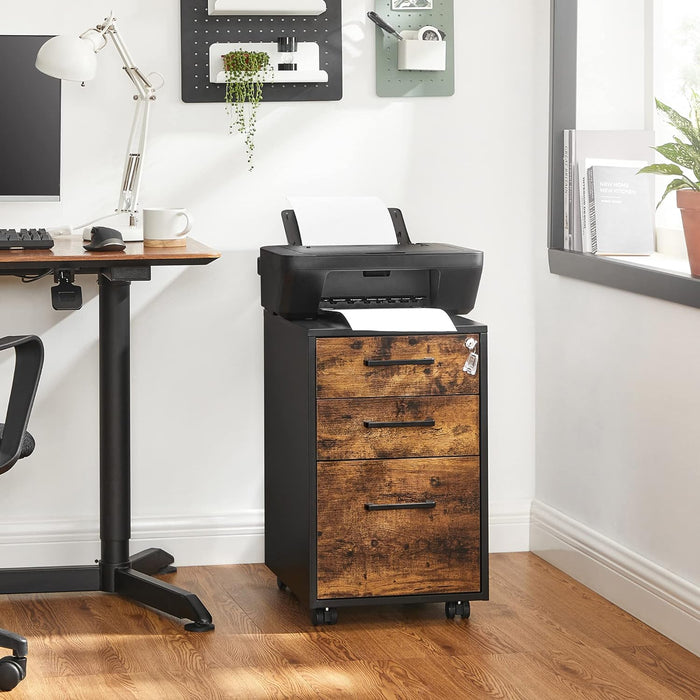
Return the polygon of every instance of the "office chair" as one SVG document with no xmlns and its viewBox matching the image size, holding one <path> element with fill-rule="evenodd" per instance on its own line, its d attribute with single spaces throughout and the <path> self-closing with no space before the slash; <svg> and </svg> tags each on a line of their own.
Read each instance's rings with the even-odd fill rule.
<svg viewBox="0 0 700 700">
<path fill-rule="evenodd" d="M 11 348 L 15 349 L 15 364 L 12 384 L 5 422 L 0 424 L 0 474 L 5 473 L 20 459 L 31 454 L 35 445 L 33 437 L 26 431 L 43 363 L 43 344 L 37 336 L 11 336 L 0 338 L 0 351 Z M 0 648 L 10 648 L 14 654 L 0 659 L 0 691 L 10 691 L 26 676 L 27 652 L 27 640 L 19 635 L 0 628 Z"/>
</svg>

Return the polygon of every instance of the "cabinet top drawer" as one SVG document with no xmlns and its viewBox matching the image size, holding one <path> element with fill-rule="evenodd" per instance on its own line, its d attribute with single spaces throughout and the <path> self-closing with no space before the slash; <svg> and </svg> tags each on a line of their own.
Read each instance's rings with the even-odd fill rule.
<svg viewBox="0 0 700 700">
<path fill-rule="evenodd" d="M 479 394 L 479 372 L 477 364 L 476 374 L 470 374 L 464 368 L 472 351 L 466 346 L 468 339 L 476 343 L 473 352 L 479 355 L 479 334 L 440 334 L 442 335 L 342 337 L 316 339 L 316 370 L 317 398 L 367 397 L 425 395 Z"/>
</svg>

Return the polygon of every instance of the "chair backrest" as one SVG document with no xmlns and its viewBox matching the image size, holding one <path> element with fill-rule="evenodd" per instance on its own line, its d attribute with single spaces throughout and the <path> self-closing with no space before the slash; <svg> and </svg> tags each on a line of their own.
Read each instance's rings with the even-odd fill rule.
<svg viewBox="0 0 700 700">
<path fill-rule="evenodd" d="M 10 336 L 0 338 L 0 351 L 14 347 L 16 357 L 12 386 L 0 443 L 0 474 L 9 470 L 22 455 L 22 448 L 43 364 L 43 344 L 39 337 L 32 335 Z"/>
</svg>

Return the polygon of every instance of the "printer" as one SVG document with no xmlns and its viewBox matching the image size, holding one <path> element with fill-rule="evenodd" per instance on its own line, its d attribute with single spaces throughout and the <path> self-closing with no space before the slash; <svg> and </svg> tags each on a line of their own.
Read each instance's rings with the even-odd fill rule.
<svg viewBox="0 0 700 700">
<path fill-rule="evenodd" d="M 261 303 L 265 309 L 289 319 L 316 318 L 321 311 L 363 308 L 439 308 L 451 314 L 465 314 L 473 309 L 482 273 L 483 255 L 481 251 L 441 243 L 412 243 L 409 238 L 401 210 L 389 208 L 397 239 L 396 245 L 356 245 L 304 246 L 294 210 L 284 210 L 282 216 L 288 245 L 261 247 L 257 273 L 261 276 Z"/>
</svg>

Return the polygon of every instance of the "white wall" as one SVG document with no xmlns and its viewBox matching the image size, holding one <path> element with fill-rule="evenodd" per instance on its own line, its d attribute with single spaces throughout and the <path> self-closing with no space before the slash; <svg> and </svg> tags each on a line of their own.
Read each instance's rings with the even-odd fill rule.
<svg viewBox="0 0 700 700">
<path fill-rule="evenodd" d="M 537 381 L 536 498 L 533 508 L 531 549 L 696 653 L 700 653 L 700 511 L 698 507 L 700 438 L 700 364 L 698 360 L 700 329 L 698 310 L 642 296 L 549 274 L 544 243 L 536 248 L 536 373 Z M 537 199 L 545 206 L 546 194 Z"/>
<path fill-rule="evenodd" d="M 167 80 L 155 106 L 142 195 L 143 205 L 189 207 L 197 220 L 193 237 L 223 252 L 220 260 L 205 268 L 154 269 L 152 282 L 132 284 L 132 430 L 134 535 L 144 543 L 166 544 L 180 563 L 261 561 L 263 516 L 262 343 L 256 256 L 259 246 L 284 242 L 279 211 L 287 206 L 285 194 L 375 194 L 403 210 L 413 239 L 458 243 L 485 251 L 484 277 L 473 317 L 490 324 L 490 481 L 496 549 L 526 549 L 529 504 L 534 492 L 534 355 L 532 245 L 543 218 L 533 211 L 533 166 L 536 86 L 547 86 L 547 77 L 532 61 L 535 3 L 511 0 L 494 3 L 456 2 L 457 92 L 453 98 L 379 99 L 374 94 L 374 27 L 365 16 L 375 3 L 365 0 L 344 0 L 344 99 L 334 103 L 264 104 L 260 110 L 255 172 L 248 174 L 241 139 L 229 135 L 223 104 L 182 104 L 180 97 L 179 3 L 168 0 L 114 0 L 102 7 L 90 0 L 67 3 L 41 0 L 2 6 L 3 33 L 75 33 L 99 22 L 111 7 L 138 66 L 161 72 Z M 4 565 L 85 563 L 98 555 L 97 304 L 95 280 L 81 278 L 85 303 L 79 312 L 53 312 L 47 279 L 29 286 L 0 278 L 0 327 L 3 333 L 35 332 L 46 341 L 46 363 L 30 428 L 39 440 L 36 453 L 3 477 L 0 492 L 0 555 Z M 0 204 L 0 220 L 4 226 L 75 224 L 114 208 L 132 107 L 131 90 L 112 49 L 102 52 L 97 79 L 86 87 L 64 84 L 62 204 Z M 5 360 L 0 368 L 8 376 L 11 363 Z"/>
</svg>

